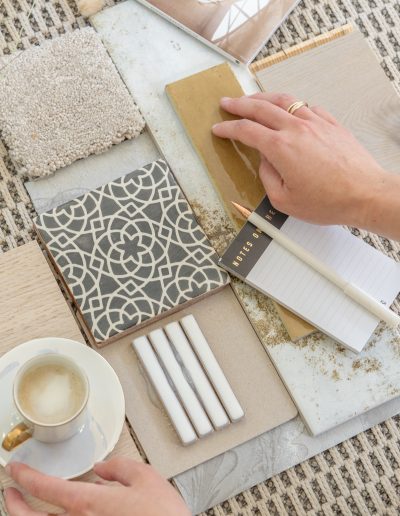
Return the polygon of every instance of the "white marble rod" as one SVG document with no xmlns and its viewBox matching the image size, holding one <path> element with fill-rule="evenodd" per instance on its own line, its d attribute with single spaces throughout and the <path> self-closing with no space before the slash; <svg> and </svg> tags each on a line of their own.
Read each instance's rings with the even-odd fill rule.
<svg viewBox="0 0 400 516">
<path fill-rule="evenodd" d="M 213 432 L 213 428 L 208 417 L 195 393 L 189 384 L 183 373 L 181 368 L 172 350 L 169 342 L 162 328 L 150 332 L 148 336 L 152 344 L 159 359 L 163 365 L 166 372 L 173 384 L 176 392 L 199 437 L 203 437 Z"/>
<path fill-rule="evenodd" d="M 212 422 L 215 429 L 221 429 L 230 423 L 225 411 L 202 367 L 196 355 L 190 345 L 184 332 L 178 322 L 174 322 L 166 325 L 165 330 L 171 343 L 181 359 L 192 380 L 193 384 L 202 403 Z"/>
<path fill-rule="evenodd" d="M 184 445 L 188 445 L 197 440 L 197 436 L 187 416 L 175 394 L 170 386 L 147 337 L 143 336 L 133 340 L 132 345 L 145 369 L 149 377 L 152 384 L 165 408 L 178 435 Z"/>
<path fill-rule="evenodd" d="M 208 376 L 214 387 L 232 422 L 235 422 L 243 418 L 244 412 L 237 399 L 228 381 L 214 355 L 196 320 L 193 315 L 187 315 L 180 322 Z"/>
</svg>

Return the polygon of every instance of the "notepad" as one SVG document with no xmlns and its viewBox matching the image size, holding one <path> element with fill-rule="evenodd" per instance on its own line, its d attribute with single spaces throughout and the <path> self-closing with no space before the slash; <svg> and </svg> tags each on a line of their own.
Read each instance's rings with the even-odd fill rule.
<svg viewBox="0 0 400 516">
<path fill-rule="evenodd" d="M 246 223 L 220 260 L 220 265 L 232 273 L 285 306 L 354 352 L 360 352 L 379 323 L 379 319 L 350 298 L 340 289 L 301 260 L 259 231 L 251 223 Z M 391 259 L 339 226 L 320 226 L 306 223 L 274 210 L 266 196 L 255 211 L 261 215 L 287 235 L 336 271 L 342 277 L 360 287 L 375 298 L 389 306 L 400 291 L 400 264 Z"/>
</svg>

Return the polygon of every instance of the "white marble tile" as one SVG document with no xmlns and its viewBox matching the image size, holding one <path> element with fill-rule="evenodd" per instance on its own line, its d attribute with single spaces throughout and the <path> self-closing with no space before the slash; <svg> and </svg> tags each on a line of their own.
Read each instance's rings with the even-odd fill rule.
<svg viewBox="0 0 400 516">
<path fill-rule="evenodd" d="M 77 161 L 73 164 L 58 171 L 52 176 L 41 180 L 24 183 L 27 189 L 37 212 L 40 214 L 75 198 L 91 190 L 109 182 L 161 157 L 160 153 L 156 148 L 150 135 L 145 131 L 135 139 L 124 142 L 99 155 L 93 155 L 85 159 Z"/>
<path fill-rule="evenodd" d="M 165 94 L 165 85 L 193 73 L 223 62 L 222 57 L 187 34 L 141 5 L 130 0 L 93 16 L 92 20 L 119 71 L 144 115 L 149 128 L 177 178 L 207 234 L 207 225 L 204 221 L 204 213 L 208 213 L 208 219 L 220 217 L 222 208 L 205 169 L 190 143 Z M 400 380 L 400 336 L 390 331 L 379 331 L 361 355 L 357 356 L 338 347 L 333 340 L 320 334 L 315 334 L 295 344 L 290 341 L 270 303 L 253 290 L 234 281 L 236 292 L 245 306 L 269 353 L 294 399 L 307 425 L 314 435 L 323 432 L 391 399 L 399 394 Z M 257 87 L 245 67 L 232 65 L 234 71 L 246 92 L 254 91 Z M 222 240 L 227 240 L 226 232 L 222 232 Z"/>
<path fill-rule="evenodd" d="M 310 430 L 315 435 L 323 432 L 400 395 L 400 338 L 397 331 L 380 326 L 362 352 L 357 355 L 347 350 L 320 334 L 304 339 L 295 345 L 290 342 L 284 342 L 269 347 L 268 350 L 295 402 Z"/>
</svg>

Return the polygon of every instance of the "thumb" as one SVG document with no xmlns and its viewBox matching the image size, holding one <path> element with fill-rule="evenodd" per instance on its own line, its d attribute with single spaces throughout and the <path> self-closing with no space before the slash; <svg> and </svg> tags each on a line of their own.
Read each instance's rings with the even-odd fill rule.
<svg viewBox="0 0 400 516">
<path fill-rule="evenodd" d="M 130 459 L 120 457 L 116 457 L 108 461 L 95 464 L 93 470 L 98 476 L 105 480 L 112 481 L 116 481 L 125 486 L 131 486 L 142 473 L 142 469 L 146 466 L 145 465 Z"/>
</svg>

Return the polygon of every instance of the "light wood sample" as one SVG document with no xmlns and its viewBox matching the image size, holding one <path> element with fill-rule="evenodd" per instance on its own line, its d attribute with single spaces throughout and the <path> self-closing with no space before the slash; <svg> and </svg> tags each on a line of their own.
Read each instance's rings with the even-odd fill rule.
<svg viewBox="0 0 400 516">
<path fill-rule="evenodd" d="M 348 24 L 338 27 L 315 37 L 301 42 L 288 48 L 275 53 L 262 59 L 256 61 L 249 65 L 249 69 L 254 73 L 294 56 L 305 52 L 311 49 L 322 45 L 353 31 L 353 27 L 351 24 Z"/>
<path fill-rule="evenodd" d="M 270 66 L 269 62 L 265 62 L 266 68 L 256 72 L 257 81 L 263 90 L 288 92 L 298 99 L 307 101 L 311 105 L 320 105 L 329 111 L 344 125 L 353 132 L 360 141 L 386 170 L 399 173 L 399 149 L 400 139 L 398 122 L 400 117 L 398 96 L 366 41 L 358 30 L 353 31 L 326 43 L 284 60 Z"/>
<path fill-rule="evenodd" d="M 237 229 L 241 228 L 245 221 L 232 206 L 231 201 L 244 204 L 251 209 L 255 208 L 265 195 L 265 190 L 259 178 L 258 172 L 260 160 L 258 151 L 242 144 L 214 136 L 211 131 L 211 126 L 220 121 L 238 119 L 220 108 L 219 103 L 222 96 L 241 97 L 244 93 L 229 64 L 224 63 L 170 84 L 166 86 L 166 91 L 172 104 L 196 150 L 202 160 L 228 214 Z M 311 333 L 315 328 L 292 313 L 279 305 L 275 305 L 292 341 Z"/>
<path fill-rule="evenodd" d="M 168 478 L 187 470 L 291 419 L 296 415 L 297 411 L 276 371 L 234 293 L 232 287 L 228 286 L 214 294 L 182 310 L 148 326 L 101 349 L 100 353 L 107 359 L 119 376 L 125 393 L 127 416 L 150 463 L 163 475 Z M 148 333 L 192 313 L 198 322 L 217 360 L 220 364 L 245 413 L 245 418 L 194 443 L 187 447 L 183 447 L 145 373 L 131 345 L 132 339 Z"/>
<path fill-rule="evenodd" d="M 52 336 L 72 339 L 80 342 L 84 345 L 84 341 L 73 315 L 60 290 L 56 280 L 38 244 L 34 241 L 10 251 L 0 256 L 0 356 L 17 345 L 32 339 Z M 125 425 L 119 441 L 112 454 L 129 457 L 141 461 L 141 457 L 129 433 L 127 425 Z M 55 511 L 47 505 L 29 496 L 29 501 L 36 509 Z M 6 476 L 4 469 L 0 466 L 0 481 L 3 487 L 11 485 L 10 479 Z M 90 481 L 95 479 L 95 475 L 91 472 L 83 476 L 81 480 Z"/>
</svg>

